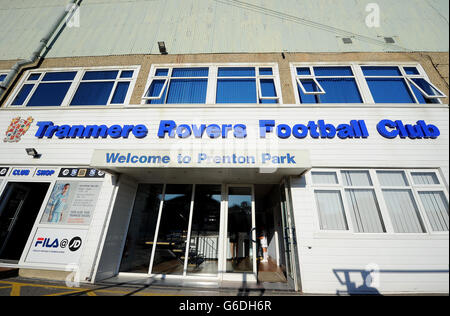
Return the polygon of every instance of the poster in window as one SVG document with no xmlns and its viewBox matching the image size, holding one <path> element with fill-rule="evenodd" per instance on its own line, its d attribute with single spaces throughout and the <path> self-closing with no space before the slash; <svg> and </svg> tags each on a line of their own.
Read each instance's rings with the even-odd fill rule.
<svg viewBox="0 0 450 316">
<path fill-rule="evenodd" d="M 55 185 L 47 205 L 40 223 L 42 224 L 63 225 L 89 225 L 91 221 L 92 215 L 96 206 L 102 183 L 103 182 L 63 181 L 58 181 Z"/>
</svg>

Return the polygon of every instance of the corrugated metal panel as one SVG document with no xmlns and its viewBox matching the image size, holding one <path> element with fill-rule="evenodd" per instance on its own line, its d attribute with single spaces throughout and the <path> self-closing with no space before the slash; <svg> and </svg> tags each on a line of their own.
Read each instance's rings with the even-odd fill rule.
<svg viewBox="0 0 450 316">
<path fill-rule="evenodd" d="M 335 0 L 177 0 L 84 0 L 81 5 L 80 16 L 80 27 L 64 29 L 47 57 L 90 56 L 132 54 L 159 54 L 157 41 L 165 41 L 170 54 L 258 52 L 346 52 L 417 51 L 448 51 L 448 18 L 449 2 L 445 0 L 378 0 L 381 16 L 380 28 L 369 28 L 365 25 L 367 0 L 340 0 L 338 5 Z M 65 6 L 66 0 L 0 0 L 0 17 L 3 27 L 0 37 L 0 61 L 28 57 L 56 15 Z M 384 36 L 396 39 L 396 45 L 385 45 Z M 343 44 L 342 37 L 353 37 L 353 44 Z"/>
</svg>

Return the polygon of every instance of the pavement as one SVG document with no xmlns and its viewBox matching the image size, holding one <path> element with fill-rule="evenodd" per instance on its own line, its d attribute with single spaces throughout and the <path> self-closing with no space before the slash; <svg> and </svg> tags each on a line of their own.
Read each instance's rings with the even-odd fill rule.
<svg viewBox="0 0 450 316">
<path fill-rule="evenodd" d="M 78 287 L 68 286 L 65 282 L 30 279 L 15 276 L 0 278 L 0 296 L 183 296 L 202 297 L 225 296 L 235 297 L 250 296 L 256 297 L 267 296 L 298 296 L 299 293 L 283 291 L 273 291 L 258 289 L 227 289 L 215 288 L 211 289 L 178 287 L 137 284 L 100 283 L 95 285 L 87 284 L 82 284 Z"/>
</svg>

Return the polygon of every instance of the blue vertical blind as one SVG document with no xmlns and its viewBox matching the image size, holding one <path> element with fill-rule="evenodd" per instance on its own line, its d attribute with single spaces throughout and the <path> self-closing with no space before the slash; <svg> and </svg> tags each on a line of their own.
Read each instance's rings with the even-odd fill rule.
<svg viewBox="0 0 450 316">
<path fill-rule="evenodd" d="M 197 68 L 174 68 L 169 78 L 169 69 L 157 69 L 155 73 L 155 78 L 152 82 L 146 94 L 146 97 L 153 97 L 154 99 L 147 100 L 147 104 L 201 104 L 206 103 L 209 69 L 206 67 L 201 67 Z"/>
<path fill-rule="evenodd" d="M 417 103 L 421 104 L 432 103 L 440 103 L 436 98 L 445 96 L 421 75 L 417 67 L 403 67 L 404 75 L 398 66 L 363 66 L 361 68 L 372 95 L 375 103 Z M 423 90 L 422 93 L 417 87 Z"/>
<path fill-rule="evenodd" d="M 298 83 L 298 90 L 300 102 L 308 104 L 327 103 L 362 103 L 363 101 L 351 67 L 345 66 L 324 67 L 312 67 L 313 71 L 308 67 L 297 67 L 297 76 L 307 93 L 305 94 Z M 316 83 L 313 79 L 314 77 L 318 81 Z M 322 87 L 323 91 L 319 88 L 318 84 Z M 313 94 L 308 93 L 318 92 Z"/>
<path fill-rule="evenodd" d="M 256 79 L 218 79 L 217 86 L 216 103 L 248 103 L 253 104 L 257 103 L 256 86 Z"/>
<path fill-rule="evenodd" d="M 278 96 L 275 83 L 275 78 L 268 76 L 273 76 L 273 69 L 268 67 L 254 68 L 256 67 L 219 67 L 218 71 L 218 75 L 216 95 L 216 103 L 221 104 L 226 103 L 230 104 L 234 103 L 257 104 L 274 104 L 278 103 Z M 258 96 L 258 88 L 259 90 L 260 99 Z M 259 77 L 256 76 L 258 72 Z"/>
<path fill-rule="evenodd" d="M 79 85 L 77 77 L 78 71 L 53 72 L 41 73 L 31 73 L 11 103 L 12 106 L 27 106 L 31 107 L 44 106 L 61 106 L 66 98 L 69 91 L 78 85 L 70 105 L 107 105 L 109 102 L 113 104 L 124 104 L 130 85 L 134 75 L 134 70 L 128 70 L 121 71 L 117 70 L 107 70 L 105 71 L 86 71 L 83 76 Z"/>
<path fill-rule="evenodd" d="M 354 66 L 361 70 L 364 77 L 359 79 L 365 80 L 375 103 L 418 103 L 422 104 L 431 103 L 440 103 L 439 99 L 446 96 L 423 76 L 418 67 L 412 66 L 398 67 L 400 66 Z M 354 73 L 352 67 L 348 66 L 305 66 L 296 68 L 296 73 L 297 87 L 300 103 L 314 104 L 319 103 L 360 103 L 364 102 L 362 94 Z M 323 92 L 318 86 L 323 87 Z"/>
<path fill-rule="evenodd" d="M 124 104 L 134 73 L 132 70 L 125 70 L 121 71 L 115 70 L 103 70 L 101 71 L 86 71 L 78 88 L 70 104 L 72 106 L 102 106 L 110 104 Z"/>
</svg>

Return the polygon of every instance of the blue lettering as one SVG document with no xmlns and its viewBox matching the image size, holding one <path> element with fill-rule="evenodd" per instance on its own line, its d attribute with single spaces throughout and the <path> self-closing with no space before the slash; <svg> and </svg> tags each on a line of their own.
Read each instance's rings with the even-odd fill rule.
<svg viewBox="0 0 450 316">
<path fill-rule="evenodd" d="M 260 131 L 260 137 L 262 138 L 266 138 L 266 133 L 271 133 L 273 130 L 274 125 L 275 127 L 275 121 L 273 120 L 261 120 L 259 121 Z"/>
<path fill-rule="evenodd" d="M 161 138 L 165 138 L 166 132 L 171 138 L 175 137 L 175 133 L 174 131 L 176 127 L 176 123 L 174 121 L 170 120 L 164 120 L 160 122 L 160 124 L 158 132 L 158 137 Z"/>
<path fill-rule="evenodd" d="M 384 137 L 390 139 L 396 138 L 399 134 L 398 130 L 396 130 L 397 125 L 396 123 L 390 120 L 381 120 L 377 125 L 377 131 Z M 389 131 L 388 132 L 387 128 L 395 129 L 395 130 Z"/>
</svg>

